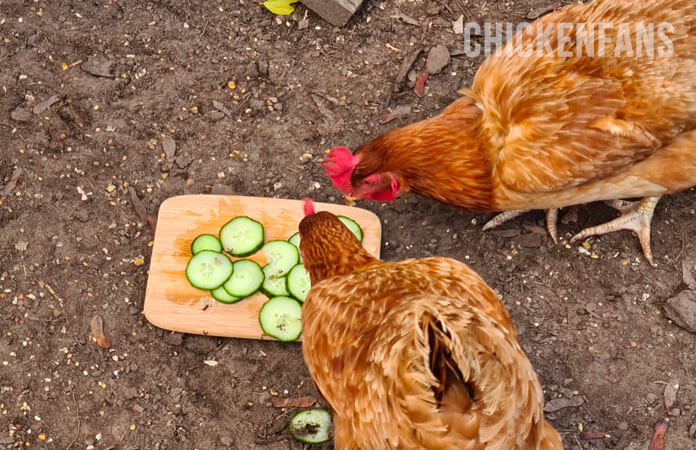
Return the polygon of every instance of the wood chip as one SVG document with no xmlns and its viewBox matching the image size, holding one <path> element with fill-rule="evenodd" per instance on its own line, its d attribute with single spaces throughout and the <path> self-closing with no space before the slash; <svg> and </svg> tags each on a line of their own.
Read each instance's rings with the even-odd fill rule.
<svg viewBox="0 0 696 450">
<path fill-rule="evenodd" d="M 581 440 L 591 440 L 604 439 L 610 437 L 610 436 L 605 433 L 599 432 L 582 432 L 579 436 L 580 441 Z"/>
<path fill-rule="evenodd" d="M 401 105 L 389 111 L 381 117 L 380 122 L 381 124 L 385 124 L 390 122 L 396 119 L 401 118 L 411 113 L 411 105 Z"/>
<path fill-rule="evenodd" d="M 134 188 L 129 186 L 128 191 L 130 196 L 131 202 L 136 213 L 141 222 L 147 222 L 147 212 L 142 202 L 139 198 Z"/>
<path fill-rule="evenodd" d="M 392 16 L 392 18 L 394 18 L 408 24 L 416 26 L 420 26 L 421 22 L 409 16 L 402 13 L 398 13 L 398 14 Z"/>
<path fill-rule="evenodd" d="M 22 168 L 16 167 L 13 171 L 11 175 L 10 180 L 6 186 L 2 190 L 2 198 L 4 198 L 12 192 L 15 188 L 18 182 L 18 180 L 22 172 Z"/>
<path fill-rule="evenodd" d="M 581 396 L 575 396 L 570 398 L 559 398 L 553 399 L 546 403 L 544 408 L 544 412 L 554 412 L 564 408 L 581 406 L 584 402 Z"/>
<path fill-rule="evenodd" d="M 39 115 L 46 111 L 53 105 L 61 100 L 61 96 L 57 95 L 53 95 L 45 100 L 36 104 L 33 108 L 32 111 L 34 114 Z"/>
<path fill-rule="evenodd" d="M 58 301 L 63 306 L 63 302 L 56 292 L 49 284 L 39 280 L 38 283 L 40 288 L 45 288 L 50 293 L 52 297 Z"/>
<path fill-rule="evenodd" d="M 115 77 L 114 65 L 114 61 L 101 58 L 90 58 L 86 61 L 81 64 L 80 67 L 82 70 L 92 75 L 100 77 L 113 78 Z"/>
<path fill-rule="evenodd" d="M 296 408 L 307 408 L 312 406 L 318 401 L 313 397 L 284 398 L 274 397 L 272 400 L 273 406 L 277 408 L 293 407 Z"/>
<path fill-rule="evenodd" d="M 225 105 L 218 101 L 213 101 L 212 103 L 214 108 L 219 111 L 226 115 L 229 118 L 233 117 L 231 111 L 224 106 Z"/>
<path fill-rule="evenodd" d="M 162 173 L 163 172 L 168 172 L 171 170 L 175 155 L 176 151 L 176 144 L 174 139 L 167 135 L 161 142 L 165 156 L 165 159 L 160 169 Z"/>
<path fill-rule="evenodd" d="M 101 348 L 107 349 L 111 347 L 111 343 L 110 342 L 104 333 L 103 328 L 103 319 L 99 316 L 94 316 L 91 322 L 91 331 L 90 336 L 91 340 L 97 344 Z"/>
</svg>

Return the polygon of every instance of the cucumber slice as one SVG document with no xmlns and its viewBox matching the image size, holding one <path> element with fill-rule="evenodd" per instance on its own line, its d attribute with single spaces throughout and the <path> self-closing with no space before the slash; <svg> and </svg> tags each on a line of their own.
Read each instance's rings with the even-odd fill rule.
<svg viewBox="0 0 696 450">
<path fill-rule="evenodd" d="M 346 225 L 351 232 L 357 237 L 361 243 L 363 239 L 363 232 L 361 228 L 357 222 L 345 216 L 338 216 L 338 219 Z"/>
<path fill-rule="evenodd" d="M 266 265 L 263 269 L 265 277 L 261 289 L 264 294 L 270 298 L 278 296 L 288 296 L 289 294 L 286 287 L 286 278 L 275 274 L 270 266 Z"/>
<path fill-rule="evenodd" d="M 293 267 L 287 276 L 287 290 L 291 296 L 302 302 L 304 302 L 308 293 L 311 288 L 311 283 L 309 275 L 305 269 L 303 264 L 299 264 Z"/>
<path fill-rule="evenodd" d="M 217 252 L 222 252 L 222 245 L 216 236 L 209 234 L 202 234 L 197 237 L 193 240 L 191 247 L 192 252 L 194 255 L 204 250 L 209 250 Z"/>
<path fill-rule="evenodd" d="M 264 304 L 259 313 L 259 322 L 264 333 L 281 341 L 291 341 L 296 339 L 300 336 L 302 328 L 301 315 L 301 306 L 299 302 L 292 298 L 284 296 L 279 296 L 272 298 Z"/>
<path fill-rule="evenodd" d="M 291 420 L 289 426 L 289 433 L 297 440 L 306 444 L 321 444 L 326 442 L 330 439 L 331 417 L 328 411 L 321 409 L 311 409 L 297 413 Z"/>
<path fill-rule="evenodd" d="M 221 253 L 208 250 L 203 250 L 191 258 L 188 263 L 186 269 L 186 276 L 191 285 L 199 289 L 210 290 L 217 288 L 223 284 L 233 273 L 233 267 L 232 263 L 228 257 Z"/>
<path fill-rule="evenodd" d="M 241 298 L 230 295 L 224 288 L 224 286 L 221 286 L 211 291 L 213 298 L 222 303 L 226 303 L 228 304 L 237 302 Z"/>
<path fill-rule="evenodd" d="M 299 249 L 300 247 L 300 236 L 299 232 L 297 232 L 291 236 L 288 240 L 288 242 L 294 245 Z"/>
<path fill-rule="evenodd" d="M 288 242 L 296 246 L 299 251 L 300 249 L 300 242 L 301 240 L 299 232 L 298 232 L 294 234 L 288 239 Z M 301 264 L 303 262 L 303 258 L 301 252 L 300 254 L 300 260 Z"/>
<path fill-rule="evenodd" d="M 223 284 L 223 288 L 230 295 L 240 299 L 251 295 L 257 291 L 261 286 L 264 280 L 264 274 L 260 266 L 256 262 L 245 259 L 234 262 L 234 270 L 231 277 Z"/>
<path fill-rule="evenodd" d="M 263 251 L 266 257 L 269 266 L 271 266 L 270 270 L 274 273 L 280 276 L 286 275 L 299 261 L 299 250 L 293 245 L 286 241 L 277 240 L 267 242 L 263 247 Z"/>
<path fill-rule="evenodd" d="M 220 229 L 220 240 L 224 249 L 234 256 L 241 257 L 248 256 L 254 253 L 262 247 L 264 239 L 264 229 L 262 224 L 246 216 L 240 216 L 231 220 Z"/>
</svg>

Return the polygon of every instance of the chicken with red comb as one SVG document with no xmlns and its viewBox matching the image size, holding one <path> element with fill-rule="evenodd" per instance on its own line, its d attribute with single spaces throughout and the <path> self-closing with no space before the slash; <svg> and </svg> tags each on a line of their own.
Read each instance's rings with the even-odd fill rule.
<svg viewBox="0 0 696 450">
<path fill-rule="evenodd" d="M 347 147 L 336 147 L 326 156 L 324 165 L 326 176 L 332 180 L 334 186 L 344 194 L 347 203 L 352 204 L 355 199 L 362 199 L 380 201 L 395 201 L 397 197 L 402 191 L 402 187 L 398 178 L 394 173 L 387 171 L 380 173 L 364 174 L 364 164 L 359 165 L 361 158 L 352 154 Z"/>
<path fill-rule="evenodd" d="M 547 209 L 547 231 L 557 241 L 556 221 L 558 208 L 605 200 L 623 214 L 609 223 L 588 228 L 575 235 L 570 242 L 618 230 L 631 230 L 638 235 L 646 260 L 654 261 L 650 242 L 652 215 L 661 196 L 677 193 L 696 186 L 696 2 L 692 0 L 663 0 L 655 3 L 642 0 L 596 0 L 571 5 L 541 18 L 518 33 L 480 65 L 471 87 L 438 115 L 390 131 L 360 146 L 352 156 L 345 148 L 333 150 L 326 173 L 349 199 L 393 200 L 400 191 L 417 193 L 461 209 L 479 212 L 503 212 L 483 228 L 491 228 L 530 209 Z M 670 27 L 662 54 L 641 57 L 641 33 L 646 34 L 646 24 L 666 24 Z M 662 44 L 656 41 L 650 50 L 660 54 Z M 620 50 L 627 39 L 635 52 Z M 618 199 L 643 198 L 641 202 L 625 203 Z M 607 34 L 593 32 L 599 24 L 606 28 Z M 539 51 L 543 40 L 548 51 Z"/>
</svg>

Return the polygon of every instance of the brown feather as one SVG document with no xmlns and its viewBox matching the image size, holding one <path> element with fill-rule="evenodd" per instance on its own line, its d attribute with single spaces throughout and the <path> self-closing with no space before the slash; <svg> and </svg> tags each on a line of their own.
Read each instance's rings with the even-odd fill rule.
<svg viewBox="0 0 696 450">
<path fill-rule="evenodd" d="M 598 0 L 572 5 L 537 21 L 482 63 L 470 90 L 435 117 L 391 131 L 355 150 L 360 160 L 353 175 L 353 183 L 374 172 L 391 172 L 398 176 L 403 187 L 455 206 L 476 211 L 553 208 L 606 199 L 652 196 L 678 192 L 696 185 L 696 3 L 691 0 L 668 0 L 657 2 L 638 0 Z M 590 58 L 583 47 L 579 58 L 558 56 L 556 39 L 551 39 L 547 52 L 521 57 L 516 50 L 534 43 L 540 34 L 540 26 L 552 26 L 549 36 L 557 36 L 558 23 L 613 24 L 606 32 L 607 43 L 601 50 L 597 31 L 591 44 L 596 56 Z M 637 24 L 671 23 L 675 31 L 667 35 L 673 46 L 672 56 L 615 56 L 618 26 L 628 22 L 632 36 L 636 36 Z M 583 30 L 576 24 L 567 35 L 572 39 L 563 49 L 577 55 L 576 36 Z M 663 45 L 655 30 L 657 45 Z M 633 50 L 638 50 L 633 37 Z"/>
<path fill-rule="evenodd" d="M 559 436 L 543 419 L 543 394 L 535 372 L 520 347 L 512 321 L 500 300 L 484 281 L 464 264 L 448 258 L 430 258 L 387 263 L 369 256 L 342 223 L 329 212 L 308 216 L 300 223 L 301 245 L 313 285 L 303 307 L 303 353 L 314 382 L 334 411 L 336 449 L 379 449 L 397 448 L 450 449 L 562 449 Z"/>
</svg>

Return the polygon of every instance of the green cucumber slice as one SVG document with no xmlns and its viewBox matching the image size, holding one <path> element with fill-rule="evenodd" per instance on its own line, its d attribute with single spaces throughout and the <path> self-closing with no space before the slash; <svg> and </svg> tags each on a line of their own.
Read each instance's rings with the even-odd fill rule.
<svg viewBox="0 0 696 450">
<path fill-rule="evenodd" d="M 264 274 L 260 266 L 254 261 L 245 259 L 234 262 L 234 271 L 227 281 L 223 285 L 224 290 L 230 295 L 241 299 L 249 296 L 255 293 L 261 286 L 264 280 Z"/>
<path fill-rule="evenodd" d="M 270 298 L 278 296 L 288 296 L 289 294 L 286 287 L 286 278 L 276 274 L 270 269 L 274 269 L 267 264 L 263 269 L 265 277 L 261 289 L 264 294 Z"/>
<path fill-rule="evenodd" d="M 331 419 L 329 412 L 323 409 L 311 409 L 297 413 L 291 420 L 289 426 L 289 433 L 297 440 L 306 444 L 321 444 L 326 442 L 330 439 Z"/>
<path fill-rule="evenodd" d="M 234 256 L 241 257 L 248 256 L 256 252 L 263 245 L 264 237 L 264 229 L 262 224 L 246 216 L 240 216 L 231 220 L 220 229 L 220 240 L 222 245 L 225 250 Z"/>
<path fill-rule="evenodd" d="M 291 236 L 288 240 L 288 242 L 294 245 L 299 249 L 300 247 L 300 236 L 299 232 L 297 232 Z"/>
<path fill-rule="evenodd" d="M 237 302 L 241 298 L 230 295 L 224 288 L 224 286 L 221 286 L 211 291 L 211 294 L 215 300 L 219 301 L 219 302 L 228 304 Z"/>
<path fill-rule="evenodd" d="M 279 296 L 272 298 L 264 304 L 259 313 L 259 322 L 264 333 L 281 341 L 291 341 L 296 339 L 300 336 L 302 328 L 301 315 L 301 304 L 296 300 L 292 298 L 284 296 Z"/>
<path fill-rule="evenodd" d="M 291 296 L 302 302 L 304 302 L 308 293 L 311 288 L 311 283 L 309 275 L 305 269 L 303 264 L 299 264 L 293 267 L 287 276 L 287 290 Z"/>
<path fill-rule="evenodd" d="M 204 250 L 209 250 L 217 252 L 222 252 L 222 245 L 217 237 L 213 235 L 209 234 L 202 234 L 197 237 L 193 240 L 191 247 L 192 252 L 194 255 L 199 253 Z"/>
<path fill-rule="evenodd" d="M 363 233 L 362 229 L 356 221 L 345 216 L 338 216 L 338 219 L 346 225 L 351 232 L 357 237 L 361 243 L 363 239 Z"/>
<path fill-rule="evenodd" d="M 207 290 L 212 290 L 222 285 L 233 273 L 233 267 L 232 263 L 228 257 L 221 253 L 208 250 L 203 250 L 191 258 L 188 263 L 185 272 L 187 278 L 191 285 L 197 288 Z"/>
<path fill-rule="evenodd" d="M 300 233 L 298 232 L 294 234 L 288 239 L 288 242 L 296 246 L 299 251 L 300 249 L 300 240 L 301 242 Z M 303 262 L 303 258 L 301 252 L 300 253 L 300 262 Z"/>
<path fill-rule="evenodd" d="M 299 261 L 299 250 L 293 245 L 286 241 L 277 240 L 267 242 L 262 249 L 266 257 L 269 266 L 271 266 L 270 270 L 280 276 L 285 276 Z"/>
</svg>

